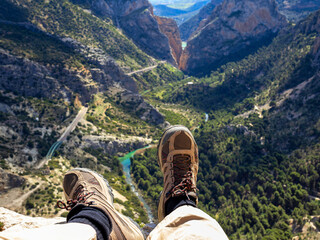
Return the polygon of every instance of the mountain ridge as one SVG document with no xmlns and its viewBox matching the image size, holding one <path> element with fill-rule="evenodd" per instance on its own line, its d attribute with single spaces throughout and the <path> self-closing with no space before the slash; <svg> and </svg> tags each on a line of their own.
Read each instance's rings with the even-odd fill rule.
<svg viewBox="0 0 320 240">
<path fill-rule="evenodd" d="M 227 0 L 215 8 L 208 18 L 202 21 L 200 25 L 188 41 L 187 46 L 184 50 L 181 59 L 179 67 L 184 71 L 191 73 L 208 74 L 212 70 L 231 60 L 238 60 L 249 54 L 270 41 L 282 27 L 286 26 L 286 19 L 277 10 L 275 1 L 236 1 Z"/>
</svg>

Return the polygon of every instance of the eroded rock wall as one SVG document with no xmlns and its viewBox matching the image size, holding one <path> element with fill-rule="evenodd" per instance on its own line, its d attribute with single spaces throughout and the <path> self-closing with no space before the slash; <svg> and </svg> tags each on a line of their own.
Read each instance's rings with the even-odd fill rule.
<svg viewBox="0 0 320 240">
<path fill-rule="evenodd" d="M 239 60 L 254 51 L 259 47 L 271 41 L 278 31 L 287 24 L 285 17 L 279 13 L 276 4 L 274 0 L 260 0 L 256 1 L 250 0 L 225 0 L 222 4 L 216 7 L 208 18 L 200 23 L 198 28 L 189 39 L 188 44 L 181 57 L 180 64 L 181 69 L 188 73 L 199 74 L 206 74 L 227 62 Z"/>
<path fill-rule="evenodd" d="M 179 66 L 180 57 L 182 53 L 182 44 L 180 36 L 179 29 L 174 19 L 156 16 L 155 17 L 159 25 L 160 31 L 167 36 L 168 40 L 169 40 L 169 44 L 171 48 L 171 52 L 175 60 L 177 66 L 178 64 Z"/>
<path fill-rule="evenodd" d="M 175 60 L 171 52 L 168 37 L 160 31 L 158 23 L 153 13 L 153 6 L 146 0 L 131 0 L 133 1 L 126 0 L 122 1 L 110 0 L 92 0 L 90 3 L 90 7 L 96 14 L 108 17 L 112 19 L 115 26 L 122 29 L 127 36 L 141 49 L 148 54 L 158 59 L 165 60 L 175 65 Z M 76 0 L 72 1 L 81 5 L 82 1 Z"/>
</svg>

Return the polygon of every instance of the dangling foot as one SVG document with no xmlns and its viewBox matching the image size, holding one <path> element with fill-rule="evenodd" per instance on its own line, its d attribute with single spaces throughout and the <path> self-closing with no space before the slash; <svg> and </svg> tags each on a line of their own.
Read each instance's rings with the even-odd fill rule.
<svg viewBox="0 0 320 240">
<path fill-rule="evenodd" d="M 171 198 L 183 196 L 190 200 L 191 198 L 197 205 L 198 199 L 196 192 L 197 190 L 196 185 L 199 161 L 198 160 L 198 150 L 197 145 L 190 131 L 185 127 L 180 125 L 176 125 L 169 128 L 163 133 L 158 146 L 158 160 L 160 168 L 164 176 L 164 188 L 161 195 L 158 210 L 158 218 L 160 222 L 165 216 L 165 203 Z"/>
<path fill-rule="evenodd" d="M 97 173 L 91 170 L 82 168 L 76 168 L 67 172 L 64 178 L 63 185 L 64 193 L 68 203 L 66 204 L 59 200 L 57 204 L 60 208 L 64 208 L 70 210 L 79 204 L 97 208 L 101 210 L 110 218 L 112 225 L 112 231 L 110 235 L 110 239 L 144 239 L 144 237 L 137 225 L 130 219 L 117 212 L 113 205 L 113 196 L 112 189 L 107 180 Z"/>
</svg>

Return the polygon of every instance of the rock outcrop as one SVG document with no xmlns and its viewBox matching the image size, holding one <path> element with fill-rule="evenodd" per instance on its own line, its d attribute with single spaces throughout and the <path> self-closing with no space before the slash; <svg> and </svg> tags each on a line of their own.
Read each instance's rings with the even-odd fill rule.
<svg viewBox="0 0 320 240">
<path fill-rule="evenodd" d="M 82 140 L 77 147 L 80 147 L 81 149 L 90 148 L 88 147 L 95 149 L 103 149 L 104 153 L 110 156 L 113 156 L 119 153 L 124 153 L 129 152 L 135 149 L 141 148 L 151 143 L 151 139 L 147 139 L 135 137 L 133 137 L 126 139 L 120 139 L 113 136 L 97 136 L 90 135 L 82 137 Z"/>
<path fill-rule="evenodd" d="M 83 83 L 81 85 L 81 77 L 76 72 L 72 72 L 66 69 L 61 69 L 45 66 L 37 62 L 29 60 L 30 59 L 15 56 L 0 48 L 0 89 L 3 90 L 12 92 L 24 96 L 51 98 L 61 98 L 70 101 L 73 92 L 78 92 L 81 96 L 81 100 L 85 102 L 90 99 L 90 91 L 86 90 Z"/>
<path fill-rule="evenodd" d="M 180 68 L 187 73 L 198 74 L 206 74 L 227 62 L 239 60 L 253 52 L 259 47 L 269 42 L 276 34 L 280 29 L 286 25 L 286 20 L 284 16 L 279 13 L 276 4 L 274 0 L 260 0 L 256 1 L 250 0 L 242 0 L 238 1 L 232 0 L 225 0 L 221 5 L 217 6 L 206 20 L 202 21 L 196 32 L 192 35 L 185 50 L 184 50 L 180 60 Z"/>
<path fill-rule="evenodd" d="M 25 181 L 25 179 L 24 178 L 14 174 L 10 173 L 7 172 L 0 168 L 0 193 L 4 193 L 3 192 L 12 188 L 18 187 L 22 186 L 22 185 Z"/>
<path fill-rule="evenodd" d="M 171 53 L 169 42 L 168 38 L 160 31 L 158 24 L 152 12 L 152 7 L 144 9 L 138 10 L 135 12 L 120 18 L 119 21 L 121 28 L 125 31 L 126 35 L 134 41 L 136 45 L 140 47 L 143 51 L 152 56 L 159 59 L 168 61 L 173 64 L 175 63 L 174 59 Z"/>
<path fill-rule="evenodd" d="M 12 232 L 17 232 L 29 229 L 37 228 L 58 223 L 62 223 L 66 221 L 66 219 L 61 217 L 49 218 L 51 219 L 40 217 L 32 217 L 23 215 L 7 209 L 2 207 L 0 207 L 0 222 L 4 223 L 4 227 L 5 233 Z"/>
<path fill-rule="evenodd" d="M 180 36 L 179 29 L 176 22 L 173 19 L 169 18 L 155 16 L 159 26 L 161 32 L 166 35 L 169 40 L 171 51 L 176 63 L 176 65 L 180 65 L 179 64 L 180 57 L 182 53 L 182 44 Z"/>
</svg>

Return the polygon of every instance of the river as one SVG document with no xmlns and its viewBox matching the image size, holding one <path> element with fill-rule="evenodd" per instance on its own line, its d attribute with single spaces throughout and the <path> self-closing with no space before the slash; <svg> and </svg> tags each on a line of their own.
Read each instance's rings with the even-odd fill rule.
<svg viewBox="0 0 320 240">
<path fill-rule="evenodd" d="M 130 186 L 131 189 L 142 203 L 145 208 L 147 212 L 149 223 L 153 223 L 154 222 L 154 218 L 150 207 L 139 193 L 136 188 L 131 177 L 130 171 L 130 167 L 131 163 L 130 158 L 134 156 L 135 152 L 141 149 L 145 149 L 150 147 L 148 146 L 138 149 L 135 150 L 129 153 L 124 156 L 119 158 L 120 161 L 123 167 L 123 170 L 126 177 L 126 181 Z"/>
</svg>

